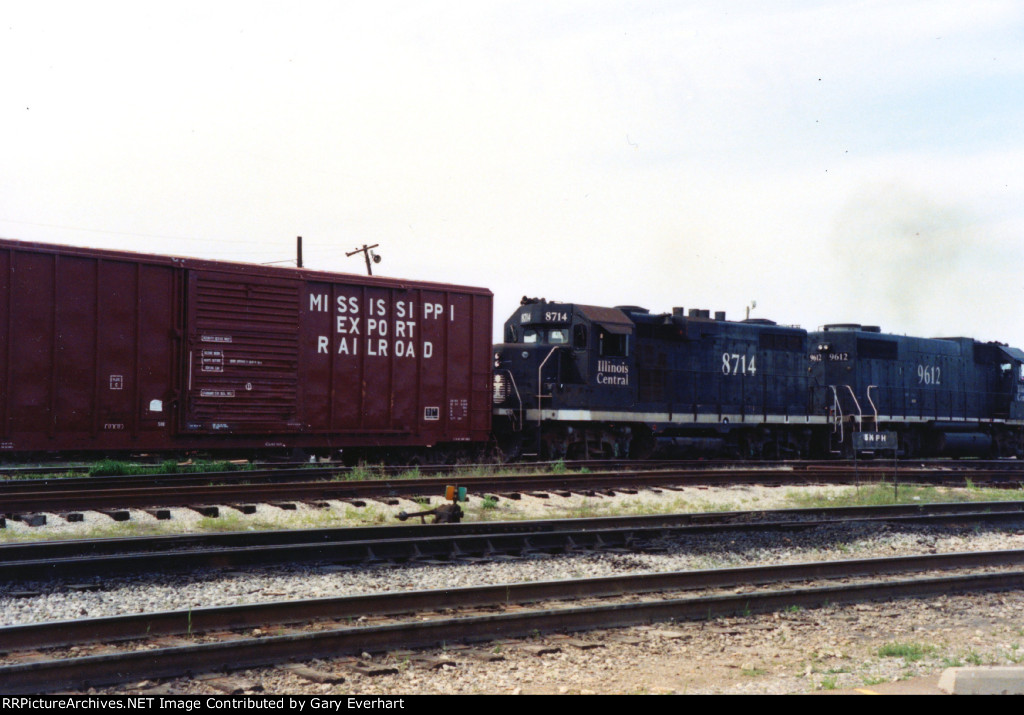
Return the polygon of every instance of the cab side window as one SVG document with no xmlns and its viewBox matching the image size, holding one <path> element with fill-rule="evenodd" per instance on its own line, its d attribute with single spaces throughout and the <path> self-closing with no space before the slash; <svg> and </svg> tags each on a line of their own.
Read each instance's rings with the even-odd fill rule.
<svg viewBox="0 0 1024 715">
<path fill-rule="evenodd" d="M 613 334 L 602 332 L 599 335 L 599 355 L 606 357 L 624 357 L 628 356 L 628 335 L 622 334 Z"/>
<path fill-rule="evenodd" d="M 576 349 L 587 349 L 587 329 L 585 325 L 579 324 L 573 327 L 573 347 Z"/>
</svg>

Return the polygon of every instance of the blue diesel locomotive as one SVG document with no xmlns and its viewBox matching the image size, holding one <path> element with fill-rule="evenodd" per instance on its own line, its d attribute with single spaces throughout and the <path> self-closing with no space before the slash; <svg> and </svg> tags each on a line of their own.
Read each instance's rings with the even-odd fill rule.
<svg viewBox="0 0 1024 715">
<path fill-rule="evenodd" d="M 829 444 L 830 451 L 849 451 L 852 434 L 861 431 L 891 431 L 897 433 L 902 456 L 1024 456 L 1024 352 L 996 342 L 982 343 L 966 337 L 933 339 L 883 334 L 877 326 L 842 324 L 825 326 L 823 330 L 808 334 L 813 396 L 811 402 L 819 411 L 824 410 L 832 425 Z"/>
<path fill-rule="evenodd" d="M 969 338 L 925 339 L 881 334 L 878 328 L 855 325 L 830 325 L 815 333 L 761 319 L 726 321 L 724 313 L 677 308 L 660 315 L 635 306 L 607 308 L 526 298 L 504 326 L 504 342 L 494 347 L 494 433 L 500 447 L 507 456 L 536 455 L 542 458 L 642 458 L 650 456 L 724 456 L 771 459 L 848 455 L 860 433 L 885 431 L 895 435 L 899 452 L 906 456 L 945 455 L 1024 456 L 1024 352 L 996 343 L 980 343 Z"/>
</svg>

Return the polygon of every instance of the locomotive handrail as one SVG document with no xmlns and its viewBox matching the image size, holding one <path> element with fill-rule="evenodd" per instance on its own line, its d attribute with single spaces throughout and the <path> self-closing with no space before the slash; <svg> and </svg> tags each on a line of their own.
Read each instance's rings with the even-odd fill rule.
<svg viewBox="0 0 1024 715">
<path fill-rule="evenodd" d="M 866 389 L 866 395 L 869 402 L 872 408 L 874 415 L 874 431 L 877 432 L 878 430 L 878 411 L 877 407 L 871 397 L 871 392 L 872 388 L 878 389 L 878 385 L 869 385 Z"/>
<path fill-rule="evenodd" d="M 843 385 L 850 393 L 857 410 L 857 425 L 862 426 L 863 415 L 861 407 L 859 403 L 851 386 L 847 384 L 848 385 Z"/>
<path fill-rule="evenodd" d="M 538 415 L 538 427 L 539 427 L 542 419 L 541 410 L 542 410 L 541 399 L 544 397 L 551 397 L 551 395 L 546 396 L 542 394 L 542 371 L 545 365 L 554 353 L 560 349 L 560 346 L 553 346 L 538 368 L 538 379 L 537 383 L 538 387 L 537 399 Z"/>
<path fill-rule="evenodd" d="M 560 346 L 554 346 L 540 364 L 538 368 L 537 393 L 537 443 L 538 455 L 541 454 L 541 450 L 542 436 L 541 437 L 543 414 L 541 400 L 546 396 L 541 393 L 543 392 L 542 379 L 542 370 L 547 362 L 555 352 L 559 350 Z M 547 397 L 553 397 L 553 395 L 547 395 Z"/>
<path fill-rule="evenodd" d="M 842 454 L 842 445 L 845 439 L 844 428 L 844 422 L 843 413 L 836 386 L 830 384 L 828 387 L 832 390 L 833 394 L 834 409 L 836 416 L 833 427 L 833 434 L 838 430 L 839 436 L 839 441 L 840 449 L 836 450 L 829 449 L 834 454 Z M 843 385 L 846 387 L 849 389 L 849 385 Z"/>
<path fill-rule="evenodd" d="M 840 435 L 840 444 L 843 440 L 843 414 L 837 391 L 835 386 L 829 384 L 828 388 L 832 390 L 833 396 L 833 408 L 835 416 L 833 420 L 833 433 L 838 431 Z"/>
<path fill-rule="evenodd" d="M 508 374 L 513 391 L 514 390 L 519 406 L 519 413 L 518 426 L 513 431 L 521 431 L 524 421 L 524 405 L 513 374 L 508 368 L 504 371 Z"/>
</svg>

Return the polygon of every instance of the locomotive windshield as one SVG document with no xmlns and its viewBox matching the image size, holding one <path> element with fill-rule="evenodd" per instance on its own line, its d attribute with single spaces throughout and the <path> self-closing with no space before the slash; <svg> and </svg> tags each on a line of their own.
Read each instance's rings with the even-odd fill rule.
<svg viewBox="0 0 1024 715">
<path fill-rule="evenodd" d="M 536 343 L 557 344 L 565 344 L 569 342 L 568 329 L 564 328 L 559 328 L 547 330 L 540 329 L 526 328 L 523 333 L 523 342 L 530 344 Z"/>
</svg>

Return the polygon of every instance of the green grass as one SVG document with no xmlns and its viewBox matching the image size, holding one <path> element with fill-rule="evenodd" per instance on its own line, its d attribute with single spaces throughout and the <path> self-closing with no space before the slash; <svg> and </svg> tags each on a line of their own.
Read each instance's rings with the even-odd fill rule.
<svg viewBox="0 0 1024 715">
<path fill-rule="evenodd" d="M 140 523 L 132 520 L 123 522 L 111 522 L 105 525 L 92 527 L 86 531 L 72 534 L 59 532 L 48 531 L 44 528 L 27 531 L 15 532 L 10 529 L 0 529 L 0 543 L 10 543 L 65 540 L 74 539 L 92 539 L 166 535 L 168 531 L 163 525 L 154 523 Z"/>
<path fill-rule="evenodd" d="M 965 656 L 965 661 L 974 666 L 979 666 L 984 664 L 984 659 L 979 653 L 972 651 Z"/>
<path fill-rule="evenodd" d="M 0 477 L 0 481 L 28 481 L 40 479 L 68 479 L 82 477 L 83 473 L 76 471 L 61 471 L 42 474 L 33 474 L 3 473 Z"/>
<path fill-rule="evenodd" d="M 89 468 L 87 474 L 92 477 L 107 476 L 126 476 L 152 474 L 183 474 L 236 471 L 243 469 L 254 469 L 251 464 L 240 465 L 229 461 L 204 461 L 180 463 L 174 460 L 166 460 L 159 465 L 142 464 L 110 459 L 103 459 L 92 464 Z"/>
<path fill-rule="evenodd" d="M 895 657 L 902 658 L 908 662 L 915 662 L 921 660 L 935 652 L 935 647 L 930 645 L 911 642 L 901 642 L 895 641 L 882 645 L 877 652 L 878 656 L 883 657 Z"/>
<path fill-rule="evenodd" d="M 883 676 L 863 676 L 861 679 L 863 684 L 866 686 L 871 686 L 889 682 L 890 678 Z"/>
<path fill-rule="evenodd" d="M 999 501 L 1024 500 L 1024 488 L 1015 490 L 982 488 L 976 487 L 953 489 L 945 487 L 909 485 L 899 485 L 897 501 L 892 486 L 883 484 L 863 485 L 842 493 L 825 495 L 793 490 L 787 491 L 786 498 L 795 508 L 813 508 L 859 506 L 878 506 L 898 504 L 911 504 L 953 502 Z"/>
<path fill-rule="evenodd" d="M 578 470 L 568 468 L 563 461 L 547 464 L 520 463 L 516 464 L 490 464 L 468 465 L 458 468 L 455 472 L 436 476 L 439 482 L 456 480 L 460 478 L 513 476 L 525 474 L 554 474 L 558 475 L 571 474 L 585 474 L 591 471 L 584 467 Z M 417 465 L 400 473 L 390 473 L 385 465 L 362 463 L 332 478 L 337 481 L 364 481 L 432 478 L 432 475 L 424 474 Z"/>
</svg>

